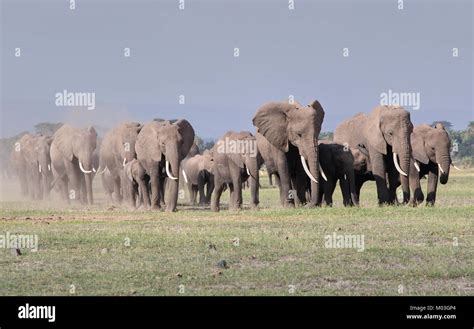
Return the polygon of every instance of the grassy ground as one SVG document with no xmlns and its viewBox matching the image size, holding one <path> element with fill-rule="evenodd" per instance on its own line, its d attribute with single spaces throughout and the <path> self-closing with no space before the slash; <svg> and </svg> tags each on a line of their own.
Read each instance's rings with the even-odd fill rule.
<svg viewBox="0 0 474 329">
<path fill-rule="evenodd" d="M 375 202 L 374 183 L 366 184 L 362 192 L 362 207 L 348 209 L 342 207 L 338 188 L 335 194 L 336 199 L 334 208 L 302 209 L 282 209 L 278 207 L 278 189 L 268 187 L 264 179 L 261 194 L 261 210 L 234 212 L 222 211 L 218 214 L 181 205 L 177 213 L 131 211 L 106 205 L 100 192 L 99 179 L 95 182 L 97 205 L 83 208 L 75 207 L 68 208 L 52 203 L 17 201 L 17 182 L 3 182 L 0 215 L 0 234 L 37 234 L 39 239 L 39 250 L 35 252 L 25 249 L 20 256 L 15 256 L 8 250 L 0 250 L 0 295 L 371 295 L 474 295 L 473 273 L 474 227 L 474 169 L 452 174 L 448 184 L 440 186 L 436 207 L 378 207 Z M 341 235 L 359 235 L 364 237 L 364 251 L 353 248 L 325 248 L 325 236 L 334 234 Z M 223 259 L 228 268 L 217 266 Z M 243 198 L 248 203 L 248 189 Z"/>
</svg>

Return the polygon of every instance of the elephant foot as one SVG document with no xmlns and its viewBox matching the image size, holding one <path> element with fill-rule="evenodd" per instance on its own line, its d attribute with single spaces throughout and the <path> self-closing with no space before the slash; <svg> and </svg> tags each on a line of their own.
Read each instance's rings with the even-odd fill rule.
<svg viewBox="0 0 474 329">
<path fill-rule="evenodd" d="M 220 208 L 218 207 L 211 207 L 211 211 L 215 212 L 219 212 L 220 210 Z"/>
<path fill-rule="evenodd" d="M 155 205 L 151 207 L 152 212 L 153 211 L 157 211 L 161 210 L 161 207 L 157 205 Z"/>
</svg>

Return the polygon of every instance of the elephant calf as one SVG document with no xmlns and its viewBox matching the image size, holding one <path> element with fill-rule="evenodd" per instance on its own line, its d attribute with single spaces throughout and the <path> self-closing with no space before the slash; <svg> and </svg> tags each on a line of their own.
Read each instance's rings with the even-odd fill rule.
<svg viewBox="0 0 474 329">
<path fill-rule="evenodd" d="M 367 170 L 368 156 L 356 148 L 352 148 L 330 141 L 321 141 L 319 145 L 319 161 L 325 175 L 326 179 L 320 176 L 320 190 L 318 202 L 320 205 L 324 194 L 325 204 L 331 207 L 333 202 L 332 197 L 337 181 L 339 180 L 344 206 L 350 206 L 354 205 L 358 206 L 359 202 L 358 194 L 356 189 L 355 180 L 355 171 L 359 172 Z"/>
<path fill-rule="evenodd" d="M 216 211 L 221 210 L 219 205 L 221 195 L 227 184 L 230 191 L 230 209 L 240 209 L 242 205 L 242 183 L 250 178 L 251 200 L 251 208 L 257 208 L 259 201 L 258 195 L 259 189 L 259 168 L 263 161 L 259 155 L 257 147 L 256 138 L 249 132 L 227 132 L 216 144 L 213 148 L 212 152 L 214 159 L 214 182 L 215 188 L 212 195 L 211 206 L 211 210 Z"/>
<path fill-rule="evenodd" d="M 196 204 L 197 193 L 199 192 L 199 205 L 202 206 L 210 203 L 212 193 L 214 189 L 214 175 L 212 174 L 214 161 L 211 151 L 207 150 L 202 154 L 197 154 L 184 160 L 181 165 L 182 169 L 183 178 L 188 187 L 190 198 L 190 203 L 195 206 Z"/>
<path fill-rule="evenodd" d="M 126 164 L 124 168 L 125 174 L 129 181 L 128 183 L 131 184 L 131 188 L 128 190 L 131 192 L 130 199 L 130 206 L 135 209 L 138 205 L 143 204 L 147 206 L 142 200 L 143 196 L 148 195 L 148 190 L 149 178 L 146 174 L 145 170 L 137 159 L 133 159 Z M 137 203 L 137 197 L 139 202 Z"/>
</svg>

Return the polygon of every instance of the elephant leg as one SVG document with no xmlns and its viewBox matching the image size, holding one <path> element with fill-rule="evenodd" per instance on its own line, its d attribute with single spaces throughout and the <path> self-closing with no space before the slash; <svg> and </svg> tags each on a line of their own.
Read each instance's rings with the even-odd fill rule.
<svg viewBox="0 0 474 329">
<path fill-rule="evenodd" d="M 324 184 L 324 196 L 325 202 L 327 206 L 332 207 L 333 201 L 332 196 L 334 192 L 336 184 L 336 182 L 334 178 L 330 176 L 326 178 L 328 179 Z"/>
<path fill-rule="evenodd" d="M 217 212 L 220 210 L 220 199 L 225 186 L 225 184 L 217 177 L 215 177 L 215 188 L 212 195 L 211 202 L 211 210 Z"/>
<path fill-rule="evenodd" d="M 277 165 L 280 183 L 280 197 L 282 201 L 282 207 L 295 207 L 295 194 L 292 190 L 290 194 L 291 187 L 291 183 L 289 171 L 288 164 L 286 160 L 286 155 L 279 161 L 277 161 Z"/>
<path fill-rule="evenodd" d="M 242 186 L 243 184 L 241 175 L 240 168 L 230 168 L 230 172 L 233 184 L 233 189 L 230 190 L 234 193 L 233 194 L 232 200 L 233 198 L 232 207 L 233 209 L 238 210 L 241 208 L 242 204 Z"/>
<path fill-rule="evenodd" d="M 152 210 L 156 210 L 161 208 L 160 201 L 160 196 L 161 184 L 162 186 L 159 176 L 159 172 L 158 174 L 157 170 L 150 174 L 151 194 L 151 198 L 150 202 Z"/>
<path fill-rule="evenodd" d="M 118 204 L 120 204 L 122 201 L 121 189 L 120 182 L 120 177 L 117 175 L 113 180 L 113 195 L 115 199 L 113 200 Z"/>
<path fill-rule="evenodd" d="M 341 192 L 343 199 L 343 204 L 345 207 L 349 207 L 352 206 L 351 195 L 350 188 L 347 180 L 343 178 L 339 178 L 339 184 Z"/>
<path fill-rule="evenodd" d="M 292 180 L 293 190 L 296 191 L 296 198 L 295 203 L 299 205 L 305 205 L 307 202 L 306 194 L 307 188 L 306 189 L 307 179 L 302 175 L 298 174 L 294 177 L 292 177 Z"/>
<path fill-rule="evenodd" d="M 85 175 L 81 174 L 79 176 L 80 183 L 81 195 L 81 203 L 83 204 L 87 204 L 87 192 L 85 179 Z"/>
<path fill-rule="evenodd" d="M 415 206 L 423 202 L 424 198 L 424 196 L 421 188 L 420 179 L 420 174 L 416 169 L 413 161 L 411 161 L 410 166 L 409 182 L 410 186 L 410 190 L 413 191 L 413 195 L 410 199 L 409 204 Z"/>
<path fill-rule="evenodd" d="M 144 179 L 140 179 L 138 182 L 141 196 L 144 207 L 148 210 L 150 209 L 150 199 L 148 185 L 148 181 Z"/>
<path fill-rule="evenodd" d="M 378 201 L 379 205 L 388 204 L 389 202 L 389 193 L 387 185 L 386 176 L 386 167 L 384 158 L 383 154 L 381 154 L 369 148 L 371 163 L 372 161 L 372 170 L 373 174 L 376 184 L 377 189 Z"/>
<path fill-rule="evenodd" d="M 81 203 L 81 187 L 79 174 L 80 170 L 74 163 L 68 161 L 64 161 L 64 164 L 66 171 L 68 179 L 69 194 L 69 198 L 73 200 L 76 203 Z"/>
<path fill-rule="evenodd" d="M 197 186 L 199 194 L 199 204 L 200 206 L 204 206 L 206 202 L 205 187 L 205 179 L 204 175 L 199 175 L 198 180 L 198 184 Z"/>
<path fill-rule="evenodd" d="M 189 197 L 189 203 L 190 205 L 194 205 L 193 196 L 193 186 L 191 182 L 189 181 L 187 184 L 188 191 Z"/>
<path fill-rule="evenodd" d="M 397 205 L 399 202 L 397 195 L 397 188 L 399 184 L 400 175 L 396 169 L 395 168 L 393 164 L 391 164 L 389 172 L 388 170 L 388 175 L 389 197 L 389 203 L 392 204 Z"/>
<path fill-rule="evenodd" d="M 197 200 L 199 189 L 197 185 L 193 185 L 192 188 L 192 194 L 193 192 L 192 200 L 192 204 L 193 206 L 197 205 Z"/>
<path fill-rule="evenodd" d="M 212 176 L 208 178 L 206 186 L 206 197 L 205 202 L 206 204 L 210 204 L 211 198 L 214 188 L 214 179 Z"/>
<path fill-rule="evenodd" d="M 429 206 L 434 206 L 436 199 L 437 186 L 439 173 L 438 172 L 438 167 L 433 166 L 430 170 L 428 174 L 428 185 L 426 201 L 426 205 Z"/>
</svg>

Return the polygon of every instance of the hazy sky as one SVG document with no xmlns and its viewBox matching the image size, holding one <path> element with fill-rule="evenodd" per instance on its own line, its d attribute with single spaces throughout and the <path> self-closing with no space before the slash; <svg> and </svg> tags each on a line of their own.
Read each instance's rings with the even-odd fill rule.
<svg viewBox="0 0 474 329">
<path fill-rule="evenodd" d="M 179 0 L 127 1 L 76 0 L 76 10 L 69 10 L 69 0 L 0 0 L 2 4 L 1 20 L 1 136 L 5 137 L 31 128 L 37 122 L 71 122 L 79 126 L 91 123 L 105 128 L 124 120 L 147 121 L 153 118 L 187 118 L 201 137 L 217 137 L 228 130 L 254 130 L 251 120 L 257 108 L 268 100 L 286 100 L 290 94 L 305 105 L 315 99 L 321 101 L 326 113 L 322 131 L 333 130 L 340 121 L 359 112 L 367 112 L 380 102 L 380 94 L 387 91 L 420 93 L 420 110 L 411 110 L 413 124 L 444 120 L 451 121 L 457 129 L 463 129 L 473 117 L 473 5 L 471 0 L 404 0 L 404 10 L 398 10 L 398 0 L 348 1 L 311 1 L 295 0 L 295 10 L 288 10 L 288 0 L 232 1 L 185 0 L 185 10 L 179 10 Z M 96 93 L 96 109 L 56 107 L 54 94 L 64 91 Z M 178 104 L 179 95 L 185 95 L 185 105 Z M 131 48 L 131 58 L 124 57 L 124 50 Z M 21 57 L 15 57 L 15 48 L 21 48 Z M 349 57 L 343 57 L 343 48 L 349 48 Z M 459 56 L 453 58 L 453 48 L 458 48 Z M 234 57 L 234 48 L 239 48 L 239 57 Z"/>
</svg>

